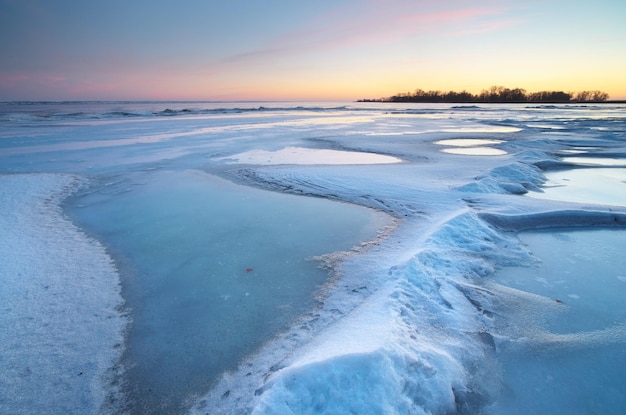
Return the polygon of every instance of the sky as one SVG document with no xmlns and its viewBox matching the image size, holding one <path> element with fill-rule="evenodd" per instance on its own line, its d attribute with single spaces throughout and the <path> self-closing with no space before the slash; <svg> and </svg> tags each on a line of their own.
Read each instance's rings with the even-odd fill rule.
<svg viewBox="0 0 626 415">
<path fill-rule="evenodd" d="M 349 100 L 385 97 L 418 89 L 479 92 L 493 85 L 524 89 L 528 91 L 557 90 L 569 91 L 600 90 L 608 93 L 611 99 L 626 99 L 626 0 L 573 1 L 569 0 L 262 0 L 0 0 L 0 101 L 21 100 Z"/>
</svg>

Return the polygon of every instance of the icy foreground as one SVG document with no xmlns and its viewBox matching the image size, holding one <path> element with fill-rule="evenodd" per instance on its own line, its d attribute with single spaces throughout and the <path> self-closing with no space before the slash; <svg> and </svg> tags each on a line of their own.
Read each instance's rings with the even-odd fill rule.
<svg viewBox="0 0 626 415">
<path fill-rule="evenodd" d="M 127 322 L 118 312 L 121 301 L 119 279 L 114 266 L 101 245 L 86 236 L 64 217 L 58 204 L 80 185 L 81 181 L 73 176 L 57 174 L 0 175 L 0 228 L 3 233 L 0 242 L 0 269 L 2 316 L 0 320 L 0 386 L 0 407 L 3 413 L 63 413 L 70 414 L 95 413 L 104 403 L 106 394 L 114 392 L 104 389 L 104 377 L 114 364 L 123 345 L 122 331 Z"/>
<path fill-rule="evenodd" d="M 311 307 L 216 377 L 208 380 L 205 392 L 184 385 L 184 379 L 168 380 L 168 371 L 157 372 L 162 384 L 177 382 L 176 412 L 280 414 L 356 413 L 389 414 L 525 414 L 530 400 L 536 413 L 621 413 L 626 404 L 626 315 L 620 302 L 626 295 L 626 281 L 619 249 L 588 249 L 595 228 L 613 232 L 596 236 L 625 249 L 626 212 L 624 170 L 626 155 L 626 106 L 497 106 L 467 107 L 384 104 L 335 107 L 316 105 L 238 108 L 223 105 L 191 104 L 170 110 L 141 107 L 104 109 L 94 105 L 81 111 L 4 114 L 0 141 L 2 228 L 10 231 L 0 244 L 2 271 L 3 318 L 1 412 L 35 413 L 45 406 L 57 412 L 135 411 L 131 369 L 119 357 L 125 347 L 132 347 L 133 326 L 120 347 L 126 321 L 120 312 L 119 280 L 135 281 L 130 269 L 141 264 L 136 253 L 123 250 L 107 232 L 124 232 L 124 219 L 101 218 L 102 229 L 89 234 L 106 242 L 109 251 L 77 229 L 60 211 L 60 202 L 82 184 L 84 189 L 69 201 L 70 209 L 96 213 L 99 205 L 121 210 L 129 200 L 146 201 L 147 188 L 159 203 L 144 203 L 145 220 L 132 223 L 133 236 L 152 226 L 168 235 L 199 224 L 174 217 L 176 202 L 191 207 L 205 199 L 190 192 L 167 201 L 158 185 L 163 177 L 205 183 L 211 175 L 267 190 L 347 202 L 382 211 L 395 218 L 397 226 L 382 238 L 351 252 L 320 257 L 334 271 L 332 279 L 318 288 Z M 180 352 L 180 364 L 203 343 L 174 342 L 165 337 L 170 356 Z M 223 296 L 223 304 L 252 298 L 256 292 L 242 292 L 241 297 Z M 56 284 L 65 291 L 62 301 L 46 293 Z M 182 252 L 192 249 L 199 239 L 176 242 Z M 117 274 L 108 254 L 127 265 Z M 278 226 L 264 244 L 285 234 Z M 543 236 L 579 243 L 557 245 Z M 147 411 L 160 412 L 157 406 L 146 398 Z M 273 307 L 271 294 L 258 307 Z M 158 227 L 152 221 L 151 211 L 160 212 Z M 70 342 L 76 332 L 84 333 L 77 342 Z M 36 387 L 40 395 L 23 392 Z M 85 355 L 98 362 L 86 365 Z M 50 314 L 41 307 L 58 307 Z"/>
</svg>

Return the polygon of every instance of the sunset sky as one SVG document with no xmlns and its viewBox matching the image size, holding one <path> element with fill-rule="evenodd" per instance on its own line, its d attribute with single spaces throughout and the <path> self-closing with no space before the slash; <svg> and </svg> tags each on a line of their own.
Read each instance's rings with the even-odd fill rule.
<svg viewBox="0 0 626 415">
<path fill-rule="evenodd" d="M 384 97 L 421 88 L 425 90 L 464 90 L 475 93 L 494 85 L 524 88 L 530 92 L 545 90 L 603 90 L 613 99 L 626 99 L 626 0 L 573 1 L 569 0 L 441 0 L 258 0 L 179 0 L 0 0 L 0 100 L 272 100 L 349 100 Z"/>
</svg>

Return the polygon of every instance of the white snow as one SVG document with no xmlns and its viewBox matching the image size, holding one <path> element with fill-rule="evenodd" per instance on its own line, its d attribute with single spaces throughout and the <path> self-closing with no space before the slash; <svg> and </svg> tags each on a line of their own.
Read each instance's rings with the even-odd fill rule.
<svg viewBox="0 0 626 415">
<path fill-rule="evenodd" d="M 0 300 L 2 311 L 0 323 L 0 412 L 9 414 L 32 413 L 50 413 L 79 414 L 104 412 L 107 395 L 115 394 L 115 388 L 109 384 L 113 379 L 112 368 L 123 348 L 122 332 L 127 322 L 118 310 L 122 303 L 118 275 L 112 262 L 101 245 L 84 234 L 62 215 L 59 204 L 80 185 L 81 181 L 74 176 L 58 174 L 20 174 L 16 175 L 0 175 L 0 227 L 2 234 L 0 241 Z"/>
</svg>

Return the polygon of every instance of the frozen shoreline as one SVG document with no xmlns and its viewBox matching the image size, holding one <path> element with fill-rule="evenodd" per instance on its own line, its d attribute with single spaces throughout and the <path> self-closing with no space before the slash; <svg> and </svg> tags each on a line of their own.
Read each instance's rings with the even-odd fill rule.
<svg viewBox="0 0 626 415">
<path fill-rule="evenodd" d="M 224 371 L 236 368 L 240 361 L 298 320 L 301 315 L 314 312 L 325 286 L 333 282 L 323 265 L 330 267 L 334 258 L 355 253 L 352 247 L 376 236 L 380 227 L 387 226 L 390 220 L 387 215 L 364 208 L 317 198 L 304 198 L 242 186 L 198 170 L 145 172 L 132 177 L 129 183 L 113 184 L 106 189 L 113 197 L 102 196 L 102 191 L 76 196 L 68 212 L 75 221 L 117 252 L 122 278 L 122 290 L 132 321 L 126 336 L 126 351 L 122 358 L 128 413 L 149 412 L 156 408 L 164 412 L 182 411 L 190 396 L 206 392 Z M 124 192 L 127 187 L 136 187 L 135 192 Z"/>
<path fill-rule="evenodd" d="M 541 350 L 568 356 L 568 350 L 605 347 L 607 334 L 624 335 L 619 327 L 602 332 L 552 333 L 542 322 L 566 309 L 555 299 L 491 283 L 490 279 L 501 267 L 533 265 L 537 260 L 517 236 L 520 231 L 611 228 L 623 230 L 626 223 L 626 208 L 619 201 L 608 206 L 592 198 L 560 201 L 547 190 L 539 197 L 550 169 L 564 172 L 563 193 L 573 188 L 577 176 L 568 171 L 583 165 L 591 156 L 624 159 L 624 107 L 606 108 L 607 119 L 597 117 L 605 108 L 549 107 L 544 108 L 498 107 L 458 109 L 443 106 L 398 108 L 367 106 L 353 110 L 343 107 L 308 112 L 304 109 L 239 113 L 213 119 L 215 114 L 159 120 L 159 131 L 150 123 L 94 123 L 74 125 L 70 131 L 79 141 L 89 131 L 97 131 L 93 151 L 77 148 L 68 152 L 30 153 L 26 145 L 21 157 L 19 143 L 0 154 L 14 170 L 29 169 L 22 161 L 32 158 L 35 169 L 69 171 L 121 184 L 101 187 L 103 194 L 141 194 L 125 181 L 131 171 L 198 169 L 252 186 L 287 193 L 337 200 L 376 209 L 394 215 L 400 225 L 385 240 L 374 243 L 365 252 L 336 261 L 338 278 L 324 295 L 318 309 L 244 361 L 237 370 L 224 373 L 218 385 L 204 396 L 188 396 L 189 402 L 196 402 L 192 413 L 318 413 L 322 412 L 441 413 L 499 413 L 495 404 L 503 396 L 506 380 L 500 369 L 502 350 L 515 360 Z M 325 164 L 314 156 L 321 149 L 389 155 L 404 160 L 400 164 Z M 483 155 L 449 154 L 437 143 L 444 140 L 475 145 Z M 292 149 L 311 147 L 310 162 L 298 165 Z M 559 156 L 571 151 L 584 160 L 578 165 Z M 616 180 L 602 191 L 621 191 L 624 181 Z M 159 136 L 164 140 L 144 139 Z"/>
<path fill-rule="evenodd" d="M 626 224 L 626 208 L 617 206 L 581 205 L 574 207 L 567 202 L 521 198 L 511 204 L 511 196 L 539 190 L 546 179 L 536 165 L 547 159 L 544 153 L 526 152 L 443 195 L 430 196 L 449 208 L 454 197 L 467 202 L 471 208 L 449 213 L 427 209 L 425 215 L 443 217 L 414 242 L 417 254 L 403 263 L 395 258 L 387 282 L 377 275 L 383 270 L 369 270 L 372 284 L 367 288 L 373 293 L 343 318 L 322 328 L 309 343 L 298 347 L 278 364 L 264 367 L 265 372 L 247 372 L 245 380 L 237 374 L 228 374 L 220 385 L 196 407 L 194 413 L 210 411 L 262 414 L 346 411 L 392 413 L 438 413 L 445 412 L 472 413 L 498 399 L 500 379 L 496 349 L 518 341 L 516 336 L 536 330 L 543 316 L 561 312 L 555 300 L 531 295 L 482 281 L 503 266 L 516 266 L 533 263 L 533 256 L 511 235 L 526 230 L 624 228 Z M 404 219 L 398 233 L 403 234 L 423 220 L 424 213 L 412 206 L 423 194 L 410 195 L 402 188 L 393 189 L 398 180 L 387 190 L 389 195 L 401 195 L 402 204 L 394 205 L 394 197 L 383 197 L 376 194 L 358 194 L 346 185 L 357 183 L 358 169 L 333 170 L 321 165 L 293 174 L 291 168 L 278 166 L 270 169 L 245 168 L 233 172 L 238 178 L 266 188 L 347 201 L 386 211 Z M 500 302 L 508 302 L 539 318 L 523 322 L 512 333 L 502 329 L 507 323 L 491 318 L 501 307 Z M 564 342 L 584 348 L 586 339 L 600 339 L 609 346 L 610 331 L 562 338 L 553 347 Z M 277 359 L 273 344 L 254 363 L 248 362 L 245 370 L 249 371 L 265 359 Z M 232 388 L 241 385 L 245 395 L 255 383 L 263 386 L 255 391 L 256 398 L 251 400 Z M 522 350 L 550 347 L 540 338 L 526 342 Z M 341 310 L 341 300 L 330 296 L 324 310 Z M 388 248 L 398 238 L 397 234 L 382 244 Z M 332 391 L 348 390 L 352 393 L 345 397 Z M 419 402 L 410 400 L 413 393 L 423 397 Z M 374 183 L 372 190 L 379 193 L 382 187 Z M 559 337 L 546 332 L 545 339 Z M 368 385 L 368 390 L 359 392 L 361 385 Z M 475 373 L 468 375 L 467 368 L 474 368 Z M 414 309 L 414 304 L 420 304 L 421 312 Z M 353 277 L 358 271 L 347 271 Z M 368 253 L 360 258 L 366 262 Z"/>
<path fill-rule="evenodd" d="M 2 358 L 0 368 L 0 408 L 2 413 L 46 413 L 52 410 L 68 414 L 116 412 L 115 406 L 109 407 L 116 392 L 111 383 L 114 377 L 113 368 L 123 349 L 123 332 L 128 322 L 121 310 L 120 280 L 114 265 L 102 246 L 74 226 L 61 212 L 60 203 L 81 185 L 81 180 L 74 176 L 58 174 L 0 175 L 0 227 L 2 234 L 0 241 L 0 279 L 2 283 L 0 290 L 3 317 L 0 321 L 0 354 Z"/>
</svg>

